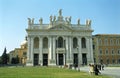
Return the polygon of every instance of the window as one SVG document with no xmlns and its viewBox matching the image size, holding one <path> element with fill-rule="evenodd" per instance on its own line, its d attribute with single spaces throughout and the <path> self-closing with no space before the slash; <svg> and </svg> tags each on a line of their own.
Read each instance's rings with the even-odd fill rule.
<svg viewBox="0 0 120 78">
<path fill-rule="evenodd" d="M 108 65 L 110 61 L 109 60 L 108 58 L 106 62 L 107 62 L 107 63 Z"/>
<path fill-rule="evenodd" d="M 106 56 L 108 53 L 108 49 L 106 49 Z"/>
<path fill-rule="evenodd" d="M 27 55 L 27 53 L 25 52 L 23 52 L 23 57 L 26 57 Z"/>
<path fill-rule="evenodd" d="M 73 38 L 73 48 L 77 48 L 78 44 L 77 46 L 78 41 L 77 38 Z"/>
<path fill-rule="evenodd" d="M 104 45 L 108 45 L 108 40 L 106 39 L 105 38 Z"/>
<path fill-rule="evenodd" d="M 118 54 L 120 54 L 120 50 L 118 50 Z"/>
<path fill-rule="evenodd" d="M 113 58 L 112 63 L 115 64 L 115 59 L 114 60 Z"/>
<path fill-rule="evenodd" d="M 120 64 L 120 59 L 118 59 L 118 64 Z"/>
<path fill-rule="evenodd" d="M 99 54 L 101 55 L 102 54 L 102 50 L 100 48 Z"/>
<path fill-rule="evenodd" d="M 58 48 L 63 48 L 63 39 L 64 38 L 60 37 L 58 39 Z"/>
<path fill-rule="evenodd" d="M 34 39 L 34 48 L 39 48 L 39 39 L 40 38 L 36 37 Z"/>
<path fill-rule="evenodd" d="M 119 45 L 119 39 L 117 39 L 116 42 L 117 45 Z"/>
<path fill-rule="evenodd" d="M 113 40 L 111 38 L 110 43 L 110 45 L 113 45 Z"/>
<path fill-rule="evenodd" d="M 114 50 L 112 49 L 111 53 L 114 54 Z"/>
<path fill-rule="evenodd" d="M 43 39 L 43 48 L 48 48 L 48 38 L 46 37 L 44 38 Z"/>
<path fill-rule="evenodd" d="M 84 38 L 81 39 L 82 47 L 82 48 L 86 48 L 86 39 Z"/>
<path fill-rule="evenodd" d="M 99 39 L 99 44 L 102 45 L 102 41 L 103 40 Z"/>
</svg>

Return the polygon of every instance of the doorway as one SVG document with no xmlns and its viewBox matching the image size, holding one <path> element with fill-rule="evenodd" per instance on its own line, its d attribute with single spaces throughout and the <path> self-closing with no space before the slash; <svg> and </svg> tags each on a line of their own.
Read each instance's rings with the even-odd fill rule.
<svg viewBox="0 0 120 78">
<path fill-rule="evenodd" d="M 39 54 L 34 54 L 34 66 L 37 65 L 38 65 L 39 58 Z"/>
<path fill-rule="evenodd" d="M 73 65 L 76 67 L 78 67 L 78 54 L 77 53 L 73 55 Z"/>
<path fill-rule="evenodd" d="M 83 65 L 87 65 L 87 59 L 86 55 L 88 54 L 84 53 L 82 55 L 82 59 Z"/>
<path fill-rule="evenodd" d="M 63 61 L 64 63 L 63 59 L 64 61 L 63 54 L 60 54 L 58 55 L 59 65 L 64 65 L 64 64 Z"/>
<path fill-rule="evenodd" d="M 48 64 L 48 54 L 43 54 L 43 66 L 47 66 Z"/>
</svg>

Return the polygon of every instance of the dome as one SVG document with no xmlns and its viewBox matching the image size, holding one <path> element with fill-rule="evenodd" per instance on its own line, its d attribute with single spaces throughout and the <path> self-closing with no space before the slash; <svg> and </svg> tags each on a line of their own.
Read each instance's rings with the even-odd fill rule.
<svg viewBox="0 0 120 78">
<path fill-rule="evenodd" d="M 27 41 L 25 39 L 22 43 L 21 41 L 21 45 L 27 45 Z"/>
<path fill-rule="evenodd" d="M 23 42 L 21 42 L 21 45 L 27 45 L 27 36 Z"/>
</svg>

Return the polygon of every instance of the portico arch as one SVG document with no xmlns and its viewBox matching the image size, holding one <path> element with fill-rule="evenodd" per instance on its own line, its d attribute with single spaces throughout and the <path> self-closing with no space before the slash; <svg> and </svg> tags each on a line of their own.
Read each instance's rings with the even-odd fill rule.
<svg viewBox="0 0 120 78">
<path fill-rule="evenodd" d="M 39 39 L 40 38 L 36 37 L 34 39 L 34 48 L 39 48 Z"/>
</svg>

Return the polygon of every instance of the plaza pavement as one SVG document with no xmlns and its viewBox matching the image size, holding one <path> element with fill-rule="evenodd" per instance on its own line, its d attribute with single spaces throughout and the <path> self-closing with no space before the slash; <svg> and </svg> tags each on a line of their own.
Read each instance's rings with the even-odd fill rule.
<svg viewBox="0 0 120 78">
<path fill-rule="evenodd" d="M 120 78 L 120 67 L 104 67 L 104 70 L 99 71 L 101 72 L 101 75 L 107 75 L 112 77 L 113 78 Z M 89 67 L 87 66 L 83 67 L 80 67 L 80 70 L 87 72 L 89 72 Z"/>
</svg>

